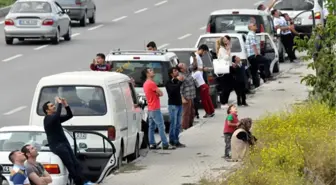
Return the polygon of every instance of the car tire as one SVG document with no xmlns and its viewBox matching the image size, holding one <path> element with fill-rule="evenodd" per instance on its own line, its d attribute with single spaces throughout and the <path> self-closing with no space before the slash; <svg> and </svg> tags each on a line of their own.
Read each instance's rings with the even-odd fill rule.
<svg viewBox="0 0 336 185">
<path fill-rule="evenodd" d="M 280 68 L 279 63 L 278 61 L 277 64 L 276 62 L 273 68 L 273 73 L 279 73 L 280 72 Z"/>
<path fill-rule="evenodd" d="M 84 15 L 80 21 L 80 25 L 81 27 L 85 27 L 87 24 L 87 14 L 85 11 Z"/>
<path fill-rule="evenodd" d="M 65 35 L 64 36 L 64 40 L 66 41 L 70 41 L 71 40 L 72 30 L 71 25 L 69 25 L 67 34 Z"/>
<path fill-rule="evenodd" d="M 6 37 L 5 40 L 7 45 L 12 45 L 14 40 L 14 39 L 10 37 Z"/>
<path fill-rule="evenodd" d="M 59 44 L 60 40 L 60 32 L 58 28 L 55 35 L 55 37 L 51 38 L 51 40 L 52 44 L 56 45 Z"/>
<path fill-rule="evenodd" d="M 134 153 L 133 153 L 127 157 L 127 162 L 129 163 L 137 159 L 140 155 L 140 150 L 139 141 L 139 137 L 137 136 L 136 142 L 134 150 Z"/>
<path fill-rule="evenodd" d="M 96 9 L 94 9 L 93 14 L 91 18 L 89 18 L 89 22 L 90 24 L 94 24 L 96 21 Z"/>
<path fill-rule="evenodd" d="M 123 160 L 124 150 L 123 144 L 121 144 L 118 158 L 117 169 L 120 169 L 122 165 Z"/>
<path fill-rule="evenodd" d="M 69 177 L 66 185 L 74 185 L 74 183 L 73 179 L 72 179 Z"/>
</svg>

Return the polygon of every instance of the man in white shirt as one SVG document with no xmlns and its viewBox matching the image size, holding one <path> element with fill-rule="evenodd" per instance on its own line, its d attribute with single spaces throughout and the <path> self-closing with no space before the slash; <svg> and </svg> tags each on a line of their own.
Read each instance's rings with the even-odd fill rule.
<svg viewBox="0 0 336 185">
<path fill-rule="evenodd" d="M 275 29 L 276 30 L 280 29 L 281 31 L 281 41 L 284 46 L 289 58 L 291 62 L 295 62 L 293 61 L 297 59 L 296 58 L 293 48 L 294 44 L 294 37 L 291 31 L 291 27 L 288 24 L 284 17 L 280 16 L 280 12 L 278 10 L 274 9 L 271 12 L 271 16 L 272 14 L 273 18 Z"/>
<path fill-rule="evenodd" d="M 278 0 L 272 0 L 272 2 L 268 5 L 270 6 L 266 6 L 263 4 L 258 5 L 257 9 L 263 11 L 267 12 L 265 13 L 270 13 L 270 11 Z"/>
<path fill-rule="evenodd" d="M 209 49 L 207 45 L 203 44 L 199 46 L 197 51 L 195 53 L 197 61 L 198 70 L 203 74 L 203 71 L 207 71 L 208 70 L 205 66 L 204 68 L 203 62 L 201 57 L 209 51 Z M 194 62 L 194 59 L 192 55 L 190 58 L 190 66 L 192 66 Z"/>
</svg>

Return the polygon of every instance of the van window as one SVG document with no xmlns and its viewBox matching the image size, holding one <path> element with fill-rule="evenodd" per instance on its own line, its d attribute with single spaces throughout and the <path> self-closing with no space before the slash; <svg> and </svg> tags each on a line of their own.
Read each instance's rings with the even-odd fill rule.
<svg viewBox="0 0 336 185">
<path fill-rule="evenodd" d="M 146 68 L 152 68 L 154 71 L 155 75 L 154 80 L 156 83 L 158 87 L 164 87 L 166 82 L 169 80 L 168 73 L 167 75 L 167 70 L 171 67 L 170 62 L 171 61 L 112 61 L 113 63 L 113 69 L 114 71 L 123 73 L 134 79 L 135 83 L 135 87 L 142 87 L 144 82 L 141 79 L 141 75 L 142 71 Z"/>
<path fill-rule="evenodd" d="M 268 16 L 262 16 L 264 24 L 265 32 L 270 34 L 274 33 L 272 31 L 272 29 L 271 25 L 268 19 Z"/>
<path fill-rule="evenodd" d="M 220 37 L 203 37 L 202 39 L 201 37 L 199 44 L 198 42 L 198 46 L 203 45 L 201 44 L 205 44 L 210 48 L 208 49 L 212 49 L 212 51 L 216 51 L 216 40 L 220 39 L 218 38 Z M 239 39 L 236 37 L 231 37 L 231 52 L 241 52 L 242 50 Z"/>
<path fill-rule="evenodd" d="M 282 0 L 284 1 L 279 1 L 274 7 L 274 9 L 283 10 L 297 10 L 299 11 L 310 10 L 314 8 L 314 2 L 313 0 L 309 1 L 305 0 Z"/>
<path fill-rule="evenodd" d="M 72 111 L 74 116 L 98 116 L 105 115 L 107 111 L 106 105 L 106 101 L 103 88 L 98 86 L 77 86 L 50 86 L 42 88 L 39 99 L 37 110 L 37 114 L 41 116 L 45 115 L 43 112 L 42 107 L 45 102 L 49 101 L 53 103 L 55 102 L 55 97 L 58 96 L 66 99 Z M 64 107 L 62 110 L 62 114 L 66 114 Z"/>
<path fill-rule="evenodd" d="M 249 15 L 235 14 L 229 15 L 220 15 L 212 16 L 210 20 L 210 33 L 215 33 L 236 32 L 248 32 L 248 24 L 252 22 L 256 23 L 258 28 L 257 32 L 259 32 L 260 26 L 262 24 L 262 20 L 261 16 L 257 15 Z"/>
<path fill-rule="evenodd" d="M 190 58 L 192 51 L 174 51 L 174 52 L 177 56 L 180 61 L 180 63 L 184 63 L 185 64 L 189 67 L 190 63 Z M 211 59 L 211 56 L 208 52 L 208 55 L 204 55 L 201 57 L 203 62 L 204 67 L 213 67 Z"/>
</svg>

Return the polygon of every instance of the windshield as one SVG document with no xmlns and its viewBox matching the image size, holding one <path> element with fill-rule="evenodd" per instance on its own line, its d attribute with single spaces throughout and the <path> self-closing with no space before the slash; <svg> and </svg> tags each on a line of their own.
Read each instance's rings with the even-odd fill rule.
<svg viewBox="0 0 336 185">
<path fill-rule="evenodd" d="M 216 41 L 221 37 L 203 37 L 198 44 L 198 46 L 203 45 L 201 44 L 205 44 L 211 49 L 213 50 L 211 51 L 216 51 Z M 242 50 L 239 40 L 237 37 L 231 37 L 231 52 L 241 52 Z"/>
<path fill-rule="evenodd" d="M 190 64 L 190 58 L 192 51 L 173 51 L 177 56 L 180 62 L 181 63 L 185 63 L 188 67 Z M 204 67 L 213 67 L 211 63 L 212 62 L 211 59 L 211 55 L 209 58 L 209 55 L 204 55 L 201 57 L 203 62 Z"/>
<path fill-rule="evenodd" d="M 274 9 L 283 10 L 297 10 L 301 11 L 306 10 L 310 10 L 314 8 L 314 1 L 312 0 L 285 0 L 278 2 L 274 7 Z"/>
<path fill-rule="evenodd" d="M 98 116 L 105 115 L 107 111 L 106 106 L 106 101 L 104 93 L 103 88 L 98 86 L 49 86 L 43 88 L 40 93 L 40 96 L 38 104 L 37 113 L 38 115 L 42 116 L 46 115 L 43 112 L 42 107 L 45 102 L 49 101 L 53 103 L 55 102 L 55 97 L 57 96 L 66 99 L 71 109 L 74 116 Z M 62 114 L 66 114 L 64 107 L 62 110 Z"/>
<path fill-rule="evenodd" d="M 25 2 L 19 2 L 15 3 L 13 7 L 10 12 L 13 13 L 51 13 L 52 11 L 50 4 L 48 2 L 34 1 L 33 1 Z"/>
<path fill-rule="evenodd" d="M 168 74 L 168 70 L 171 66 L 170 67 L 170 62 L 166 61 L 167 62 L 157 61 L 113 61 L 113 70 L 124 74 L 127 75 L 133 79 L 134 79 L 135 83 L 135 87 L 142 87 L 144 82 L 141 79 L 141 73 L 143 69 L 148 68 L 152 68 L 154 71 L 155 75 L 154 80 L 158 87 L 164 87 L 165 81 L 166 83 L 169 79 Z"/>
<path fill-rule="evenodd" d="M 229 15 L 225 15 L 213 16 L 211 17 L 211 21 L 210 32 L 212 33 L 216 33 L 235 32 L 248 32 L 248 24 L 251 22 L 255 22 L 258 26 L 259 29 L 262 20 L 260 20 L 262 16 L 247 15 L 235 14 L 231 14 Z M 257 32 L 259 31 L 258 29 Z"/>
</svg>

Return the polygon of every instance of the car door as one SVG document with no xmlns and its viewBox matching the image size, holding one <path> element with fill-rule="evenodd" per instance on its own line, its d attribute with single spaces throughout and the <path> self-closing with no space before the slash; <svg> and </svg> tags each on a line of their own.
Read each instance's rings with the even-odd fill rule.
<svg viewBox="0 0 336 185">
<path fill-rule="evenodd" d="M 271 37 L 268 33 L 262 32 L 264 33 L 256 33 L 257 37 L 264 37 L 265 39 L 265 43 L 262 47 L 261 45 L 262 48 L 260 48 L 261 54 L 266 58 L 270 60 L 271 60 L 270 71 L 272 73 L 273 73 L 273 69 L 276 64 L 277 64 L 279 60 L 279 56 L 277 48 Z"/>
<path fill-rule="evenodd" d="M 115 155 L 116 151 L 115 147 L 111 141 L 107 137 L 100 133 L 92 131 L 73 131 L 74 145 L 74 151 L 75 155 L 82 167 L 82 171 L 84 176 L 89 180 L 93 182 L 99 183 L 103 181 L 106 176 L 111 172 L 111 170 L 115 168 L 117 164 Z M 75 137 L 79 135 L 86 135 L 90 137 L 90 142 L 86 142 L 86 140 L 82 140 L 79 142 Z"/>
<path fill-rule="evenodd" d="M 64 12 L 63 8 L 56 2 L 54 2 L 55 4 L 55 6 L 57 13 L 60 29 L 60 34 L 61 36 L 64 35 L 67 31 L 69 23 L 68 22 L 66 17 L 68 16 L 64 13 Z"/>
</svg>

